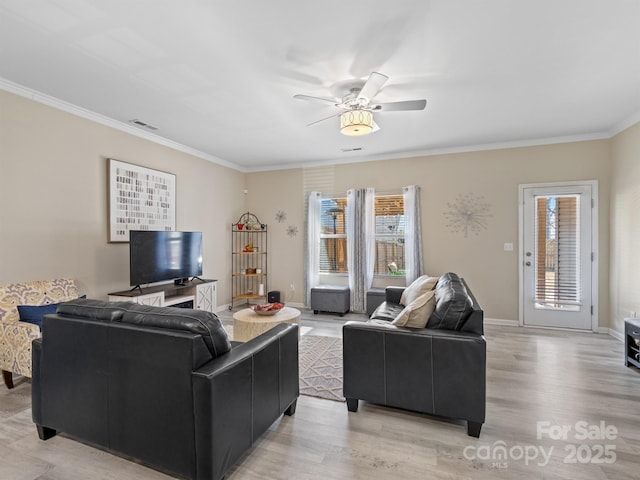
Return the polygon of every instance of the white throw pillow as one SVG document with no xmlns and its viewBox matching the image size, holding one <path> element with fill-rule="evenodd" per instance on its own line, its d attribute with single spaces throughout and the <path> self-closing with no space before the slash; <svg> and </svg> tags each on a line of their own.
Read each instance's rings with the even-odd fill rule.
<svg viewBox="0 0 640 480">
<path fill-rule="evenodd" d="M 399 326 L 414 328 L 425 328 L 431 316 L 435 309 L 435 290 L 430 290 L 417 298 L 403 309 L 393 321 L 392 324 Z"/>
<path fill-rule="evenodd" d="M 423 275 L 412 282 L 403 292 L 401 298 L 401 305 L 407 306 L 417 298 L 427 292 L 434 289 L 439 277 L 431 277 L 427 275 Z"/>
</svg>

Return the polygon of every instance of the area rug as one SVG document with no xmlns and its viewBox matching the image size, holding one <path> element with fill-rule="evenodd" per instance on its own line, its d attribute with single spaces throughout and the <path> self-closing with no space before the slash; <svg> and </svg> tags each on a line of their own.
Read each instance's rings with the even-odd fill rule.
<svg viewBox="0 0 640 480">
<path fill-rule="evenodd" d="M 300 394 L 344 402 L 343 391 L 342 338 L 306 335 L 299 340 L 299 373 L 300 377 L 299 386 Z"/>
</svg>

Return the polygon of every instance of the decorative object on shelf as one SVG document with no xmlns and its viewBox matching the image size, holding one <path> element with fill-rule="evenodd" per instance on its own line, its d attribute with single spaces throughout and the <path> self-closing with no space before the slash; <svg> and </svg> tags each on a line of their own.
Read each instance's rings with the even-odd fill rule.
<svg viewBox="0 0 640 480">
<path fill-rule="evenodd" d="M 176 175 L 132 164 L 109 158 L 108 163 L 109 187 L 109 224 L 108 229 L 109 235 L 108 242 L 129 242 L 129 230 L 159 230 L 174 231 L 176 227 Z"/>
<path fill-rule="evenodd" d="M 488 218 L 492 217 L 490 204 L 486 202 L 483 196 L 478 196 L 471 193 L 459 195 L 453 203 L 447 203 L 448 210 L 444 214 L 448 221 L 447 226 L 452 233 L 463 232 L 465 239 L 470 231 L 477 235 L 488 227 Z"/>
<path fill-rule="evenodd" d="M 286 221 L 287 217 L 287 216 L 286 212 L 280 210 L 276 213 L 275 218 L 278 223 L 283 223 Z"/>
<path fill-rule="evenodd" d="M 267 225 L 261 222 L 256 215 L 250 212 L 246 212 L 241 215 L 237 222 L 232 224 L 231 233 L 231 254 L 232 258 L 231 287 L 231 301 L 228 306 L 230 311 L 238 302 L 247 304 L 266 300 L 266 293 L 268 280 L 267 257 Z"/>
<path fill-rule="evenodd" d="M 297 226 L 291 225 L 289 225 L 286 230 L 287 235 L 292 238 L 296 236 L 298 232 L 298 230 Z"/>
</svg>

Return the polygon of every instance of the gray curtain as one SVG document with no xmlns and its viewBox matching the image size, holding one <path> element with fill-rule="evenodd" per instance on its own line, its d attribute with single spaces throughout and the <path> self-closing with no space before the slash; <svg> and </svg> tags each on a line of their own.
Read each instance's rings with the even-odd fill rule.
<svg viewBox="0 0 640 480">
<path fill-rule="evenodd" d="M 403 188 L 405 215 L 405 260 L 406 284 L 409 285 L 416 279 L 422 275 L 424 271 L 423 260 L 421 222 L 420 195 L 420 186 L 411 185 Z"/>
<path fill-rule="evenodd" d="M 365 224 L 365 189 L 351 189 L 347 191 L 347 256 L 349 276 L 350 298 L 350 311 L 360 313 L 365 312 L 365 306 L 367 269 L 366 239 Z"/>
</svg>

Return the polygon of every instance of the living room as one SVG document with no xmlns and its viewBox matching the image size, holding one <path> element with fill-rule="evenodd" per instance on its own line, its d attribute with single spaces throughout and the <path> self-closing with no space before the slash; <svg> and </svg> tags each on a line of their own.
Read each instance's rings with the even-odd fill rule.
<svg viewBox="0 0 640 480">
<path fill-rule="evenodd" d="M 520 329 L 529 337 L 536 331 L 519 327 L 520 274 L 518 189 L 520 185 L 577 181 L 597 181 L 598 250 L 596 254 L 598 290 L 597 331 L 611 343 L 593 343 L 587 333 L 579 333 L 586 345 L 607 349 L 593 354 L 618 357 L 622 369 L 624 320 L 640 310 L 640 259 L 634 237 L 640 228 L 638 201 L 640 189 L 640 111 L 618 118 L 616 123 L 569 136 L 563 132 L 540 139 L 484 144 L 447 149 L 445 145 L 417 155 L 400 154 L 370 159 L 365 156 L 325 163 L 311 162 L 288 166 L 244 167 L 144 132 L 11 80 L 9 74 L 0 68 L 0 190 L 2 234 L 0 238 L 0 283 L 67 277 L 75 279 L 82 293 L 97 300 L 129 286 L 129 244 L 108 242 L 108 158 L 175 174 L 177 184 L 176 229 L 203 232 L 203 276 L 218 280 L 217 302 L 222 314 L 231 298 L 231 227 L 243 212 L 250 211 L 269 226 L 269 289 L 281 291 L 287 303 L 304 309 L 305 224 L 305 194 L 315 187 L 309 179 L 321 177 L 327 193 L 343 193 L 350 188 L 374 187 L 376 191 L 399 193 L 403 186 L 414 184 L 421 186 L 424 271 L 435 276 L 452 270 L 465 278 L 482 306 L 489 337 Z M 458 196 L 469 193 L 491 205 L 486 230 L 464 236 L 449 229 L 445 213 Z M 430 436 L 429 428 L 420 429 L 421 416 L 406 416 L 391 409 L 373 408 L 369 420 L 380 423 L 385 415 L 393 419 L 392 431 L 412 430 L 417 438 Z M 355 422 L 356 429 L 366 429 L 366 417 L 347 418 L 345 405 L 311 400 L 308 406 L 318 415 L 339 416 L 344 436 L 358 436 L 347 426 Z M 619 443 L 618 463 L 629 462 L 607 478 L 630 478 L 640 439 L 632 434 Z M 459 456 L 469 441 L 464 432 L 446 441 L 452 456 Z M 287 438 L 279 438 L 275 445 L 265 446 L 276 464 Z M 450 476 L 472 477 L 468 469 L 475 463 L 462 461 L 465 466 L 453 465 Z M 488 438 L 523 443 L 522 437 L 505 430 Z M 136 478 L 124 461 L 119 462 L 118 478 Z M 508 479 L 514 471 L 500 468 L 485 473 Z M 575 469 L 573 477 L 597 478 L 592 470 Z M 640 396 L 638 385 L 626 389 L 630 402 Z M 228 478 L 257 478 L 241 469 Z M 12 404 L 11 392 L 2 392 L 2 406 Z M 556 341 L 552 334 L 542 332 L 537 342 Z M 317 478 L 318 469 L 300 473 L 300 478 Z M 38 441 L 34 429 L 32 438 L 23 441 L 31 450 Z M 407 129 L 416 137 L 430 135 L 409 125 Z M 371 472 L 354 468 L 350 475 L 359 478 Z M 147 469 L 141 478 L 166 478 Z M 539 420 L 555 420 L 532 406 Z M 572 470 L 558 471 L 558 478 L 570 478 Z M 627 102 L 638 108 L 638 91 Z M 624 421 L 637 426 L 637 420 L 618 414 Z M 96 456 L 87 446 L 78 455 Z M 505 242 L 515 245 L 514 251 L 504 251 Z M 60 451 L 39 452 L 43 459 Z M 592 379 L 577 390 L 594 387 Z M 287 214 L 283 222 L 277 220 L 278 211 Z M 532 471 L 515 469 L 519 474 L 533 475 Z M 377 442 L 375 450 L 384 450 L 384 442 Z M 532 470 L 542 477 L 544 467 Z M 90 473 L 86 470 L 76 476 L 86 478 Z M 587 419 L 597 424 L 603 416 Z M 311 449 L 298 455 L 314 456 Z M 532 368 L 548 368 L 547 362 Z M 508 362 L 512 357 L 493 357 Z"/>
</svg>

